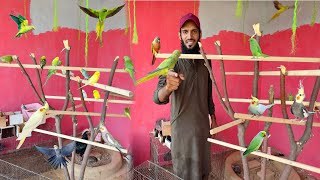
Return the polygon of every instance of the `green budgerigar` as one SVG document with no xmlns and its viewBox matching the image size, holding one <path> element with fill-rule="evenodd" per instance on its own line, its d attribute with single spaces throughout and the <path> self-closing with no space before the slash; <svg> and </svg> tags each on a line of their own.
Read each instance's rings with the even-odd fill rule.
<svg viewBox="0 0 320 180">
<path fill-rule="evenodd" d="M 131 59 L 129 58 L 131 57 L 125 56 L 124 57 L 124 61 L 125 71 L 128 72 L 134 83 L 135 83 L 136 79 L 135 81 L 135 76 L 134 74 L 135 72 L 133 63 Z"/>
<path fill-rule="evenodd" d="M 1 62 L 6 63 L 12 64 L 11 63 L 12 61 L 17 59 L 17 56 L 13 55 L 7 55 L 0 57 Z"/>
<path fill-rule="evenodd" d="M 84 79 L 88 80 L 91 76 L 85 69 L 81 68 L 80 71 L 84 78 Z"/>
<path fill-rule="evenodd" d="M 138 80 L 137 79 L 136 85 L 140 84 L 153 78 L 161 75 L 165 76 L 167 75 L 169 70 L 174 68 L 174 67 L 178 60 L 181 53 L 181 51 L 177 50 L 175 50 L 171 55 L 171 56 L 166 59 L 153 71 L 149 73 L 144 77 Z"/>
<path fill-rule="evenodd" d="M 43 69 L 46 64 L 46 56 L 41 56 L 40 61 L 41 75 L 42 73 Z"/>
<path fill-rule="evenodd" d="M 243 154 L 244 157 L 245 155 L 245 157 L 250 154 L 250 153 L 259 149 L 262 143 L 264 138 L 267 134 L 265 131 L 260 131 L 252 140 L 246 150 Z"/>
<path fill-rule="evenodd" d="M 28 25 L 28 20 L 24 17 L 20 15 L 17 16 L 10 14 L 10 17 L 16 22 L 18 26 L 18 30 L 19 30 L 17 34 L 16 33 L 16 37 L 20 37 L 21 35 L 26 33 L 30 31 L 35 29 L 35 27 L 33 26 Z"/>
<path fill-rule="evenodd" d="M 249 40 L 250 44 L 250 49 L 253 56 L 253 58 L 264 57 L 268 57 L 268 55 L 262 53 L 262 51 L 259 44 L 256 39 L 255 40 L 252 36 Z"/>
<path fill-rule="evenodd" d="M 126 107 L 124 110 L 124 115 L 130 119 L 131 121 L 130 108 L 131 107 Z"/>
<path fill-rule="evenodd" d="M 90 16 L 96 18 L 98 18 L 98 21 L 96 25 L 96 29 L 97 39 L 99 38 L 100 42 L 100 46 L 102 46 L 102 34 L 104 27 L 104 23 L 105 19 L 113 16 L 119 12 L 124 6 L 125 4 L 118 7 L 112 8 L 114 9 L 109 9 L 103 8 L 99 10 L 91 9 L 92 8 L 87 8 L 80 6 L 79 6 L 81 10 Z"/>
<path fill-rule="evenodd" d="M 43 86 L 44 87 L 48 81 L 51 76 L 57 72 L 57 69 L 49 69 L 48 71 L 47 78 Z M 52 61 L 51 65 L 54 66 L 59 66 L 63 63 L 59 60 L 59 57 L 55 57 Z"/>
</svg>

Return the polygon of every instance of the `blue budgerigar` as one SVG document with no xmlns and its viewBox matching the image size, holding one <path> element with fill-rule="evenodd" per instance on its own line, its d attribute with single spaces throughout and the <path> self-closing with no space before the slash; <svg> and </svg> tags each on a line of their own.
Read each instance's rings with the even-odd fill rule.
<svg viewBox="0 0 320 180">
<path fill-rule="evenodd" d="M 251 96 L 252 99 L 250 104 L 248 108 L 250 112 L 254 115 L 260 116 L 261 115 L 265 112 L 266 109 L 270 108 L 275 104 L 265 105 L 259 104 L 259 99 L 255 97 Z"/>
</svg>

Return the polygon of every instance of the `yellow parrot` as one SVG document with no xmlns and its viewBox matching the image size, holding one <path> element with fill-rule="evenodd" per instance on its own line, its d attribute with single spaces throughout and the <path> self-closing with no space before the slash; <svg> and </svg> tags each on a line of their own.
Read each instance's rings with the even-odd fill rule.
<svg viewBox="0 0 320 180">
<path fill-rule="evenodd" d="M 276 12 L 271 18 L 268 22 L 268 23 L 280 16 L 282 13 L 289 9 L 291 9 L 295 7 L 293 6 L 286 6 L 282 5 L 279 1 L 273 1 L 274 5 L 274 6 L 277 10 Z"/>
<path fill-rule="evenodd" d="M 98 71 L 96 71 L 88 80 L 86 84 L 79 88 L 79 89 L 84 87 L 88 85 L 92 85 L 98 82 L 98 81 L 100 77 L 100 72 Z"/>
<path fill-rule="evenodd" d="M 93 93 L 94 99 L 100 99 L 100 94 L 98 90 L 93 90 Z"/>
<path fill-rule="evenodd" d="M 29 134 L 36 128 L 41 124 L 45 116 L 48 109 L 49 109 L 49 105 L 46 101 L 45 104 L 45 105 L 39 108 L 36 112 L 32 114 L 28 121 L 26 122 L 24 127 L 18 137 L 17 140 L 21 140 L 20 141 L 16 149 L 18 149 L 21 147 L 25 140 L 28 134 Z"/>
</svg>

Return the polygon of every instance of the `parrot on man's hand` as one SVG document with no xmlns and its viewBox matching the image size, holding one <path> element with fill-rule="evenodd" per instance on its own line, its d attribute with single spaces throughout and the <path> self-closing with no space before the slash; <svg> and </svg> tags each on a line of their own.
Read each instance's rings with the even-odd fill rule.
<svg viewBox="0 0 320 180">
<path fill-rule="evenodd" d="M 295 7 L 294 5 L 290 6 L 287 6 L 286 4 L 286 6 L 282 4 L 278 1 L 273 1 L 274 6 L 277 10 L 275 14 L 273 14 L 273 15 L 269 21 L 267 22 L 269 23 L 273 20 L 280 16 L 282 13 L 289 9 L 293 9 Z"/>
<path fill-rule="evenodd" d="M 74 141 L 61 148 L 61 149 L 56 145 L 55 144 L 53 148 L 48 148 L 35 146 L 37 150 L 46 155 L 51 157 L 48 160 L 49 164 L 55 169 L 57 169 L 59 166 L 61 169 L 61 165 L 67 167 L 67 162 L 65 158 L 65 157 L 70 155 L 73 151 L 75 148 L 76 143 Z"/>
<path fill-rule="evenodd" d="M 161 49 L 160 43 L 160 39 L 159 37 L 155 37 L 153 41 L 152 40 L 151 48 L 153 56 L 152 63 L 153 66 L 154 64 L 156 60 L 156 59 L 155 55 L 160 52 L 160 47 Z"/>
<path fill-rule="evenodd" d="M 126 56 L 124 56 L 124 61 L 125 71 L 128 72 L 134 83 L 136 82 L 134 72 L 135 74 L 134 66 L 132 60 L 131 61 L 130 57 Z"/>
<path fill-rule="evenodd" d="M 29 119 L 25 124 L 25 125 L 22 130 L 22 131 L 17 139 L 17 140 L 21 140 L 20 141 L 16 149 L 18 149 L 21 147 L 25 140 L 28 135 L 36 128 L 40 125 L 45 117 L 46 113 L 49 109 L 49 105 L 46 101 L 44 105 L 45 106 L 40 107 L 37 111 L 33 113 Z"/>
<path fill-rule="evenodd" d="M 259 104 L 259 99 L 255 97 L 251 96 L 252 99 L 250 104 L 248 108 L 249 111 L 254 115 L 258 115 L 258 116 L 262 115 L 265 111 L 267 109 L 273 106 L 275 104 L 265 105 Z"/>
<path fill-rule="evenodd" d="M 264 131 L 260 131 L 252 140 L 246 150 L 246 151 L 243 152 L 243 156 L 245 156 L 245 157 L 250 154 L 250 153 L 259 149 L 263 141 L 263 140 L 267 133 Z"/>
<path fill-rule="evenodd" d="M 136 81 L 136 85 L 140 84 L 153 78 L 160 75 L 165 76 L 167 75 L 169 70 L 174 68 L 174 67 L 178 60 L 181 53 L 181 51 L 177 50 L 175 50 L 171 55 L 171 56 L 166 59 L 153 71 L 149 73 L 144 77 Z"/>
<path fill-rule="evenodd" d="M 44 87 L 52 75 L 56 73 L 57 71 L 57 69 L 49 69 L 48 71 L 47 78 L 43 86 Z M 63 63 L 59 60 L 59 57 L 55 57 L 52 61 L 51 66 L 59 66 Z"/>
<path fill-rule="evenodd" d="M 264 57 L 268 57 L 268 55 L 262 53 L 262 51 L 259 44 L 255 38 L 251 37 L 249 40 L 250 44 L 250 49 L 253 56 L 253 58 Z"/>
<path fill-rule="evenodd" d="M 87 83 L 81 87 L 79 89 L 84 87 L 88 85 L 92 85 L 98 82 L 98 81 L 100 77 L 100 73 L 101 72 L 97 71 L 87 80 Z"/>
<path fill-rule="evenodd" d="M 130 108 L 131 107 L 126 107 L 124 110 L 124 115 L 130 119 L 131 121 Z"/>
<path fill-rule="evenodd" d="M 17 16 L 10 14 L 10 17 L 16 22 L 18 26 L 18 30 L 19 30 L 17 34 L 16 33 L 16 37 L 20 37 L 21 35 L 26 33 L 30 31 L 35 29 L 35 27 L 33 26 L 29 26 L 28 24 L 28 20 L 26 20 L 26 18 L 20 15 Z"/>
<path fill-rule="evenodd" d="M 11 64 L 13 60 L 16 60 L 17 58 L 17 56 L 15 55 L 6 55 L 1 57 L 0 56 L 0 60 L 4 63 L 8 63 Z"/>
<path fill-rule="evenodd" d="M 104 23 L 105 19 L 113 16 L 119 12 L 125 5 L 126 4 L 119 6 L 112 9 L 109 9 L 103 8 L 99 10 L 91 9 L 92 8 L 87 8 L 80 6 L 79 6 L 82 11 L 90 16 L 98 19 L 98 21 L 96 25 L 96 29 L 97 39 L 99 38 L 100 42 L 100 46 L 102 46 L 102 34 L 104 27 Z"/>
<path fill-rule="evenodd" d="M 94 99 L 98 99 L 96 100 L 100 99 L 100 94 L 98 90 L 93 90 L 93 93 Z"/>
<path fill-rule="evenodd" d="M 46 56 L 41 56 L 40 61 L 41 75 L 42 73 L 43 69 L 46 64 Z"/>
<path fill-rule="evenodd" d="M 85 69 L 81 68 L 80 71 L 84 78 L 85 80 L 86 78 L 86 80 L 90 78 L 91 76 Z"/>
</svg>

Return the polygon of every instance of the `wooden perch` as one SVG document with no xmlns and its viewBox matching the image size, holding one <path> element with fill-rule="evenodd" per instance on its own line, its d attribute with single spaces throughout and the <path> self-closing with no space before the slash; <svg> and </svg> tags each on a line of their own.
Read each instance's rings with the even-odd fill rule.
<svg viewBox="0 0 320 180">
<path fill-rule="evenodd" d="M 290 70 L 292 71 L 287 71 L 287 76 L 320 76 L 320 70 Z M 260 74 L 258 75 L 263 76 L 280 76 L 280 72 L 278 71 L 262 71 L 258 73 Z M 226 75 L 254 75 L 254 72 L 226 72 Z"/>
<path fill-rule="evenodd" d="M 62 115 L 81 115 L 88 116 L 86 115 L 93 116 L 101 116 L 101 113 L 89 112 L 82 112 L 66 111 L 50 110 L 46 112 L 48 113 L 46 114 L 59 115 L 57 114 Z M 107 114 L 107 116 L 112 117 L 127 117 L 123 114 Z"/>
<path fill-rule="evenodd" d="M 320 62 L 320 58 L 300 57 L 289 57 L 271 56 L 263 58 L 253 59 L 252 56 L 248 56 L 232 55 L 206 55 L 207 59 L 212 60 L 222 60 L 220 59 L 227 60 L 247 61 L 269 61 L 288 62 L 311 62 L 318 63 Z M 203 59 L 202 55 L 194 54 L 181 54 L 179 58 L 186 59 Z M 172 54 L 164 54 L 160 53 L 156 55 L 156 58 L 167 58 Z"/>
<path fill-rule="evenodd" d="M 114 100 L 110 99 L 106 102 L 108 103 L 123 104 L 133 104 L 133 101 L 127 100 Z M 66 98 L 63 96 L 44 96 L 48 99 L 54 99 L 63 100 Z M 103 102 L 103 99 L 86 98 L 85 98 L 84 100 L 86 101 L 95 102 Z M 81 98 L 79 97 L 74 97 L 74 100 L 77 101 L 81 101 Z"/>
<path fill-rule="evenodd" d="M 227 129 L 242 123 L 246 120 L 242 119 L 239 119 L 234 121 L 233 121 L 229 123 L 225 124 L 210 130 L 210 134 L 212 135 Z"/>
<path fill-rule="evenodd" d="M 301 163 L 293 161 L 283 158 L 272 155 L 271 155 L 256 151 L 255 151 L 251 153 L 251 154 L 255 155 L 269 159 L 286 164 L 293 166 L 310 171 L 318 173 L 320 172 L 320 168 L 319 168 Z M 220 145 L 244 152 L 247 149 L 243 147 L 221 141 L 214 139 L 208 138 L 207 140 L 212 143 Z"/>
<path fill-rule="evenodd" d="M 40 133 L 49 135 L 59 137 L 66 139 L 67 139 L 88 144 L 102 148 L 107 149 L 113 150 L 118 152 L 120 151 L 116 148 L 115 147 L 104 144 L 99 143 L 86 140 L 83 139 L 70 136 L 68 136 L 66 135 L 53 132 L 40 129 L 36 129 L 33 131 Z M 127 150 L 125 149 L 121 149 L 119 148 L 122 153 L 127 153 Z"/>
<path fill-rule="evenodd" d="M 93 84 L 95 85 L 88 85 L 91 86 L 102 89 L 108 91 L 118 94 L 129 97 L 132 97 L 133 95 L 134 94 L 130 91 L 114 87 L 110 86 L 97 83 Z M 62 77 L 66 77 L 66 76 L 60 73 L 56 73 L 55 75 Z M 79 80 L 75 77 L 70 77 L 70 79 L 74 81 L 78 81 Z M 87 80 L 82 80 L 82 83 L 87 83 Z"/>
<path fill-rule="evenodd" d="M 252 102 L 251 101 L 251 99 L 247 99 L 235 98 L 229 98 L 229 101 L 232 102 L 248 103 Z M 267 100 L 259 100 L 259 103 L 265 104 L 269 104 L 269 101 Z M 288 105 L 292 105 L 294 101 L 286 101 L 287 106 Z M 274 104 L 280 104 L 281 102 L 280 100 L 276 100 L 275 99 Z M 303 103 L 305 106 L 309 106 L 309 102 L 305 101 L 303 101 Z M 320 106 L 320 102 L 316 102 L 315 105 L 316 106 Z M 225 101 L 224 97 L 223 100 L 224 101 Z"/>
<path fill-rule="evenodd" d="M 236 118 L 249 120 L 260 121 L 269 122 L 285 124 L 290 124 L 306 126 L 306 122 L 304 121 L 301 122 L 297 120 L 292 120 L 288 119 L 278 118 L 263 116 L 254 116 L 247 114 L 235 113 L 234 116 Z M 313 123 L 312 127 L 320 127 L 320 123 Z"/>
<path fill-rule="evenodd" d="M 91 71 L 96 72 L 94 71 L 107 72 L 111 72 L 111 69 L 109 68 L 101 68 L 83 67 L 75 67 L 67 66 L 69 67 L 63 66 L 44 66 L 43 70 L 44 69 L 51 69 L 64 70 L 68 70 L 79 71 L 80 73 L 80 69 L 83 68 L 87 71 Z M 40 65 L 28 64 L 21 64 L 25 67 L 23 68 L 29 68 L 33 69 L 37 68 L 40 69 Z M 4 63 L 0 63 L 0 67 L 21 67 L 17 64 L 12 64 Z M 122 73 L 126 73 L 127 72 L 123 69 L 116 69 L 116 72 Z"/>
</svg>

